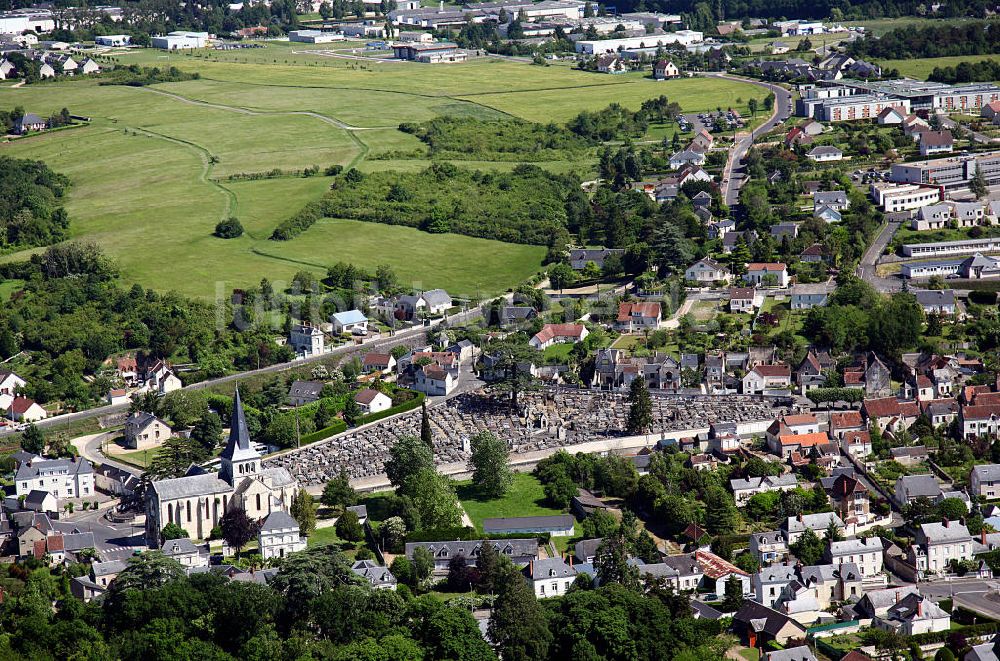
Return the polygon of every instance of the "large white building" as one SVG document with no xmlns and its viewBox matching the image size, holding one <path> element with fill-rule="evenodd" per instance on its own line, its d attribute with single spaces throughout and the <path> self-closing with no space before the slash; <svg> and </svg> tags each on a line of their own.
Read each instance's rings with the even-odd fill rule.
<svg viewBox="0 0 1000 661">
<path fill-rule="evenodd" d="M 29 460 L 22 462 L 15 475 L 16 496 L 26 495 L 35 490 L 47 492 L 57 499 L 86 498 L 95 495 L 93 467 L 88 460 L 80 458 L 64 459 L 45 459 L 37 456 Z"/>
<path fill-rule="evenodd" d="M 587 54 L 599 54 L 609 52 L 617 52 L 623 50 L 653 48 L 670 44 L 679 44 L 687 46 L 703 42 L 705 37 L 702 32 L 687 30 L 680 30 L 676 32 L 644 36 L 602 40 L 583 40 L 576 42 L 576 52 Z"/>
<path fill-rule="evenodd" d="M 876 182 L 871 185 L 871 195 L 876 204 L 887 213 L 892 213 L 912 210 L 944 200 L 944 193 L 939 187 L 921 184 L 895 184 L 888 182 Z"/>
<path fill-rule="evenodd" d="M 261 556 L 266 560 L 272 558 L 283 558 L 288 554 L 304 550 L 306 546 L 306 541 L 300 534 L 300 529 L 296 520 L 289 514 L 281 509 L 271 513 L 263 522 L 258 533 L 258 540 Z"/>
<path fill-rule="evenodd" d="M 162 36 L 155 36 L 151 38 L 151 44 L 153 48 L 169 50 L 192 49 L 205 47 L 210 37 L 207 32 L 174 31 Z"/>
<path fill-rule="evenodd" d="M 221 455 L 221 464 L 218 473 L 210 473 L 194 465 L 184 477 L 153 481 L 146 492 L 147 539 L 152 546 L 158 546 L 160 532 L 166 524 L 172 522 L 182 527 L 191 538 L 205 539 L 230 508 L 241 508 L 253 519 L 262 519 L 276 511 L 287 511 L 299 486 L 285 468 L 262 468 L 260 454 L 252 447 L 238 389 L 234 398 L 230 437 Z"/>
</svg>

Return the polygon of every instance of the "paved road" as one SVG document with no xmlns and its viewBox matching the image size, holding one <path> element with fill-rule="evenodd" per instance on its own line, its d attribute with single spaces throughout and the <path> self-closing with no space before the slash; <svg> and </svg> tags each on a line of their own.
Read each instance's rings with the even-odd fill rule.
<svg viewBox="0 0 1000 661">
<path fill-rule="evenodd" d="M 772 115 L 764 124 L 747 134 L 740 134 L 732 149 L 723 173 L 722 193 L 726 204 L 731 207 L 737 206 L 739 198 L 739 190 L 746 180 L 744 175 L 739 170 L 742 165 L 742 161 L 757 135 L 766 133 L 785 121 L 791 116 L 791 95 L 789 91 L 780 86 L 760 81 L 724 74 L 706 74 L 714 77 L 723 78 L 755 85 L 766 89 L 775 94 L 775 100 Z"/>
<path fill-rule="evenodd" d="M 78 511 L 70 515 L 64 515 L 59 521 L 53 521 L 53 527 L 66 534 L 77 530 L 83 532 L 93 532 L 96 546 L 102 560 L 122 560 L 132 555 L 136 549 L 147 549 L 143 525 L 116 524 L 112 525 L 102 516 L 109 508 L 105 507 L 97 512 L 88 511 L 86 512 Z"/>
<path fill-rule="evenodd" d="M 876 268 L 878 260 L 896 232 L 901 227 L 902 222 L 887 222 L 863 254 L 856 271 L 857 276 L 866 281 L 881 292 L 892 292 L 901 290 L 902 286 L 900 281 L 883 277 L 877 275 Z"/>
<path fill-rule="evenodd" d="M 200 382 L 184 387 L 191 390 L 199 390 L 234 381 L 251 376 L 280 372 L 312 363 L 347 354 L 356 350 L 359 345 L 350 344 L 335 348 L 329 352 L 300 359 L 287 363 L 282 363 Z M 69 413 L 45 419 L 35 424 L 40 428 L 45 428 L 112 414 L 127 412 L 129 403 L 103 406 L 78 412 Z M 388 349 L 411 340 L 443 323 L 444 319 L 435 320 L 428 326 L 418 326 L 399 331 L 394 334 L 371 339 L 360 345 L 369 350 Z M 447 318 L 448 325 L 460 324 L 482 315 L 482 306 L 477 306 L 464 312 L 460 312 Z M 0 437 L 14 432 L 11 428 L 0 429 Z"/>
</svg>

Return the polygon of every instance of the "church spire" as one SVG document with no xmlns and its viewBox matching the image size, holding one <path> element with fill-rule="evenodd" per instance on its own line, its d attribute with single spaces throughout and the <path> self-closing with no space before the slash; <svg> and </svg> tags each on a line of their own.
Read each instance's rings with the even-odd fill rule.
<svg viewBox="0 0 1000 661">
<path fill-rule="evenodd" d="M 232 483 L 236 475 L 244 475 L 258 472 L 259 468 L 260 454 L 252 447 L 238 387 L 237 385 L 234 397 L 230 426 L 230 434 L 226 446 L 220 456 L 222 463 L 220 469 L 220 477 Z"/>
</svg>

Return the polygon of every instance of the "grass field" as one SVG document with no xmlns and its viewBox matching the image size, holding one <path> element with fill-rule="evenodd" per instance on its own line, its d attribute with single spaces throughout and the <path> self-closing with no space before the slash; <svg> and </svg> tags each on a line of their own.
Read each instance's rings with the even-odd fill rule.
<svg viewBox="0 0 1000 661">
<path fill-rule="evenodd" d="M 888 60 L 880 61 L 880 65 L 885 69 L 897 68 L 902 75 L 915 78 L 926 79 L 935 67 L 953 67 L 962 62 L 979 62 L 1000 59 L 998 55 L 981 55 L 979 56 L 961 56 L 934 58 L 926 58 L 902 60 Z"/>
<path fill-rule="evenodd" d="M 345 259 L 368 269 L 382 262 L 395 265 L 402 281 L 449 289 L 453 294 L 496 294 L 539 269 L 545 249 L 446 235 L 430 235 L 403 228 L 325 220 L 291 242 L 273 242 L 266 239 L 279 222 L 322 194 L 329 182 L 326 177 L 228 181 L 230 174 L 335 165 L 358 166 L 367 171 L 424 169 L 431 161 L 398 156 L 421 153 L 422 143 L 396 129 L 401 121 L 421 121 L 445 114 L 489 119 L 511 114 L 534 121 L 565 121 L 583 110 L 597 110 L 615 101 L 633 109 L 646 99 L 664 94 L 690 111 L 733 106 L 745 113 L 748 98 L 764 96 L 761 88 L 714 78 L 654 82 L 638 73 L 612 77 L 579 71 L 562 64 L 545 68 L 491 57 L 456 66 L 428 66 L 332 58 L 306 45 L 271 42 L 263 49 L 182 55 L 139 49 L 117 56 L 120 62 L 198 70 L 202 79 L 143 88 L 98 85 L 94 79 L 0 88 L 0 108 L 21 107 L 46 116 L 67 106 L 72 113 L 92 117 L 90 126 L 18 140 L 3 147 L 6 155 L 41 159 L 73 180 L 68 203 L 73 237 L 97 240 L 119 263 L 125 280 L 207 299 L 261 279 L 286 280 L 303 267 L 322 273 L 330 263 Z M 226 242 L 210 235 L 217 221 L 235 214 L 247 228 L 244 237 Z M 539 163 L 546 169 L 592 177 L 595 159 Z M 506 170 L 517 164 L 469 161 L 460 164 L 484 170 Z M 0 256 L 0 261 L 24 259 L 28 253 Z"/>
<path fill-rule="evenodd" d="M 12 280 L 6 280 L 0 281 L 0 302 L 4 302 L 9 300 L 12 294 L 22 288 L 24 284 L 24 280 L 18 280 L 14 279 Z"/>
<path fill-rule="evenodd" d="M 459 483 L 457 492 L 462 505 L 479 532 L 482 532 L 482 521 L 486 518 L 556 515 L 566 513 L 545 505 L 545 495 L 542 485 L 534 476 L 524 473 L 516 473 L 514 485 L 505 497 L 497 499 L 481 499 L 470 482 Z"/>
</svg>

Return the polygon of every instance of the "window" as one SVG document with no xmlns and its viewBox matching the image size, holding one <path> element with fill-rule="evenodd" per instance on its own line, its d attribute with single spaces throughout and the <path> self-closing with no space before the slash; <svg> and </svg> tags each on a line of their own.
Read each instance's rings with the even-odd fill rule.
<svg viewBox="0 0 1000 661">
<path fill-rule="evenodd" d="M 258 511 L 261 510 L 261 498 L 260 493 L 256 494 L 256 507 Z"/>
<path fill-rule="evenodd" d="M 551 586 L 553 593 L 558 593 L 558 582 L 553 581 L 552 586 Z"/>
</svg>

